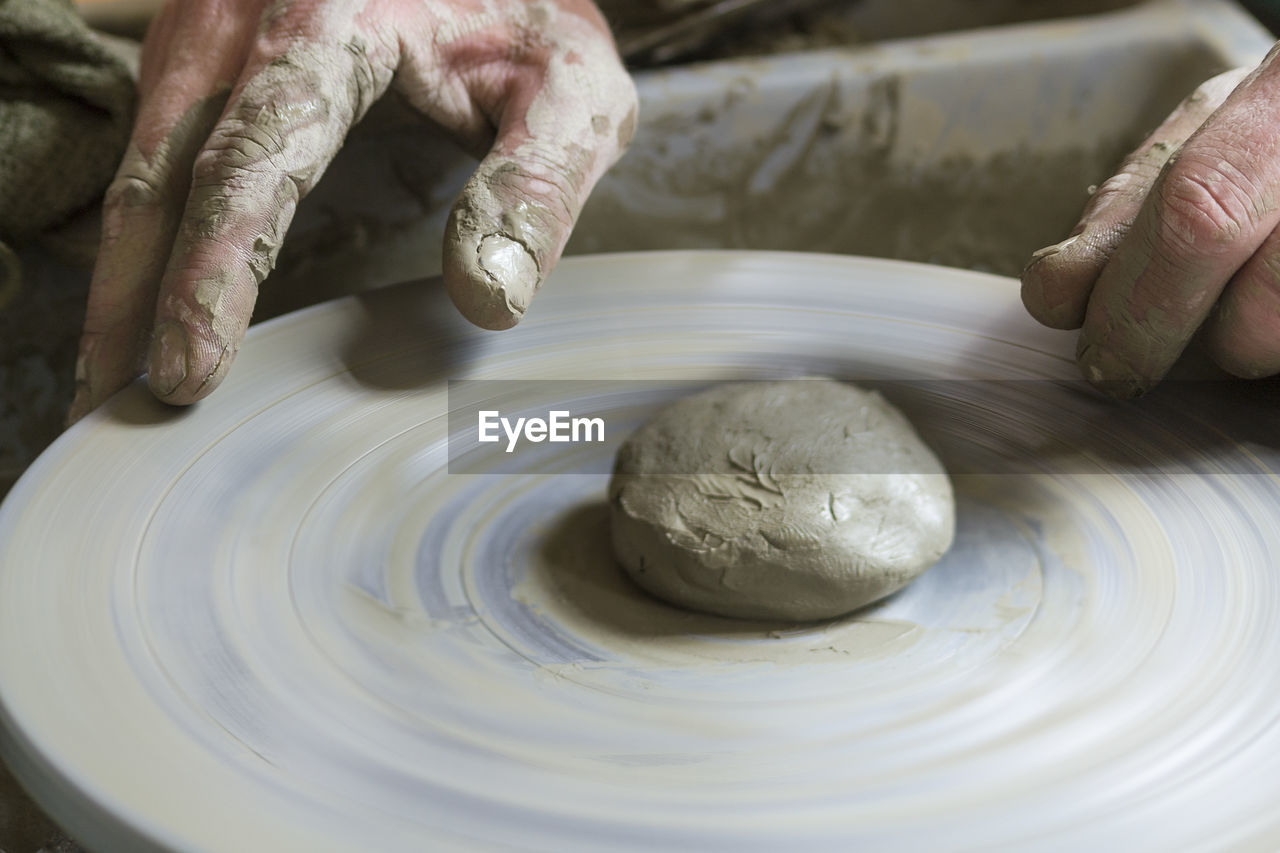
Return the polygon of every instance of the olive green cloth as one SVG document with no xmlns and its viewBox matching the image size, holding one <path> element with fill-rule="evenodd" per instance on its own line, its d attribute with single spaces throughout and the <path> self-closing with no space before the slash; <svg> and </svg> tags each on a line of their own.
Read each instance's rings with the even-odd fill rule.
<svg viewBox="0 0 1280 853">
<path fill-rule="evenodd" d="M 59 224 L 97 199 L 110 181 L 129 138 L 136 90 L 127 64 L 103 44 L 78 16 L 70 0 L 0 0 L 0 309 L 11 299 L 18 289 L 18 266 L 12 251 L 51 226 Z"/>
</svg>

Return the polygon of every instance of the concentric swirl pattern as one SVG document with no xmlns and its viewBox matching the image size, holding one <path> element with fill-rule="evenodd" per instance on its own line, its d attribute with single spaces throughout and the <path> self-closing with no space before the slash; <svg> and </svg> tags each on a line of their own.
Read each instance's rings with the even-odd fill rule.
<svg viewBox="0 0 1280 853">
<path fill-rule="evenodd" d="M 416 283 L 318 307 L 255 328 L 223 390 L 188 413 L 167 412 L 134 387 L 60 439 L 0 509 L 0 676 L 5 756 L 46 807 L 91 845 L 108 849 L 442 849 L 650 850 L 1195 848 L 1280 844 L 1280 524 L 1276 452 L 1232 419 L 1234 386 L 1204 386 L 1194 407 L 1179 397 L 1117 407 L 1074 385 L 1070 336 L 1034 327 L 1009 280 L 894 262 L 786 254 L 670 253 L 567 260 L 517 331 L 490 335 L 456 321 L 436 282 Z M 810 374 L 889 381 L 954 475 L 960 506 L 958 542 L 943 562 L 897 596 L 841 621 L 811 625 L 749 623 L 679 612 L 634 590 L 610 561 L 604 471 L 614 446 L 659 401 L 629 394 L 624 380 L 714 380 Z M 609 422 L 609 442 L 558 447 L 499 474 L 449 474 L 448 379 L 606 379 L 592 404 Z"/>
</svg>

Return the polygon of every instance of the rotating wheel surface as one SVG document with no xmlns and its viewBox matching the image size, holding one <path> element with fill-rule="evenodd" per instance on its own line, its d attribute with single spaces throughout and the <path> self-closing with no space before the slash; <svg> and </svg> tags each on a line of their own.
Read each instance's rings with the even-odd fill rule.
<svg viewBox="0 0 1280 853">
<path fill-rule="evenodd" d="M 182 413 L 164 409 L 136 384 L 66 434 L 30 470 L 0 509 L 0 703 L 5 758 L 48 810 L 94 849 L 481 849 L 632 850 L 919 849 L 1266 846 L 1280 842 L 1280 609 L 1277 453 L 1254 435 L 1239 435 L 1229 393 L 1208 390 L 1204 404 L 1107 403 L 1081 390 L 1071 360 L 1073 336 L 1036 327 L 1008 279 L 896 262 L 809 255 L 702 252 L 607 256 L 565 260 L 518 329 L 494 335 L 465 326 L 436 282 L 416 282 L 312 308 L 253 328 L 229 379 L 212 399 Z M 815 374 L 875 380 L 897 394 L 956 478 L 959 513 L 957 544 L 941 563 L 899 594 L 841 620 L 802 626 L 734 621 L 676 611 L 632 588 L 610 559 L 604 495 L 610 454 L 629 429 L 686 383 Z M 576 401 L 609 415 L 610 441 L 555 448 L 528 471 L 449 473 L 449 380 L 586 380 Z"/>
</svg>

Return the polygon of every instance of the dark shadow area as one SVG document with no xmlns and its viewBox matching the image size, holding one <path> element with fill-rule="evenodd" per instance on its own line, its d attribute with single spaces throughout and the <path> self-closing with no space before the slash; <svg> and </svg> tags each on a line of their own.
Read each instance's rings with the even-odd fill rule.
<svg viewBox="0 0 1280 853">
<path fill-rule="evenodd" d="M 1157 475 L 1180 474 L 1271 474 L 1280 468 L 1280 380 L 1168 380 L 1141 398 L 1123 400 L 1110 397 L 1083 381 L 995 380 L 858 383 L 878 390 L 902 410 L 953 473 L 1096 473 Z"/>
<path fill-rule="evenodd" d="M 391 390 L 405 390 L 422 387 L 450 378 L 467 353 L 474 352 L 483 346 L 483 339 L 488 333 L 469 324 L 454 307 L 439 277 L 410 281 L 355 296 L 361 315 L 357 332 L 342 346 L 342 359 L 354 378 L 368 387 Z"/>
<path fill-rule="evenodd" d="M 111 420 L 135 426 L 162 426 L 175 422 L 191 415 L 197 406 L 207 405 L 202 401 L 189 406 L 175 406 L 161 402 L 150 392 L 145 376 L 138 379 L 104 403 L 101 409 L 102 415 Z"/>
</svg>

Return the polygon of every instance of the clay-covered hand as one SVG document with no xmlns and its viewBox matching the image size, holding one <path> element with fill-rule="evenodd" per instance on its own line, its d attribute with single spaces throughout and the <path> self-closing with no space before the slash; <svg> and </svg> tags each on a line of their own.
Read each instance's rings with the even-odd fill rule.
<svg viewBox="0 0 1280 853">
<path fill-rule="evenodd" d="M 77 395 L 70 417 L 81 416 L 146 369 L 152 391 L 167 403 L 186 404 L 208 395 L 225 376 L 248 324 L 260 282 L 270 271 L 299 199 L 313 187 L 354 124 L 389 87 L 483 158 L 452 210 L 445 237 L 443 275 L 458 310 L 477 325 L 497 330 L 515 325 L 558 259 L 590 188 L 625 148 L 635 125 L 636 96 L 602 17 L 590 0 L 170 0 L 156 18 L 143 46 L 139 111 L 131 144 L 104 202 L 103 238 L 91 288 L 77 369 Z"/>
<path fill-rule="evenodd" d="M 1121 397 L 1141 395 L 1161 380 L 1198 330 L 1207 353 L 1225 370 L 1243 377 L 1260 377 L 1280 372 L 1280 133 L 1280 65 L 1275 48 L 1257 69 L 1238 69 L 1211 79 L 1185 100 L 1094 195 L 1071 237 L 1036 253 L 1022 275 L 1022 298 L 1031 315 L 1048 326 L 1066 329 L 1081 327 L 1077 355 L 1084 376 L 1104 390 Z"/>
</svg>

